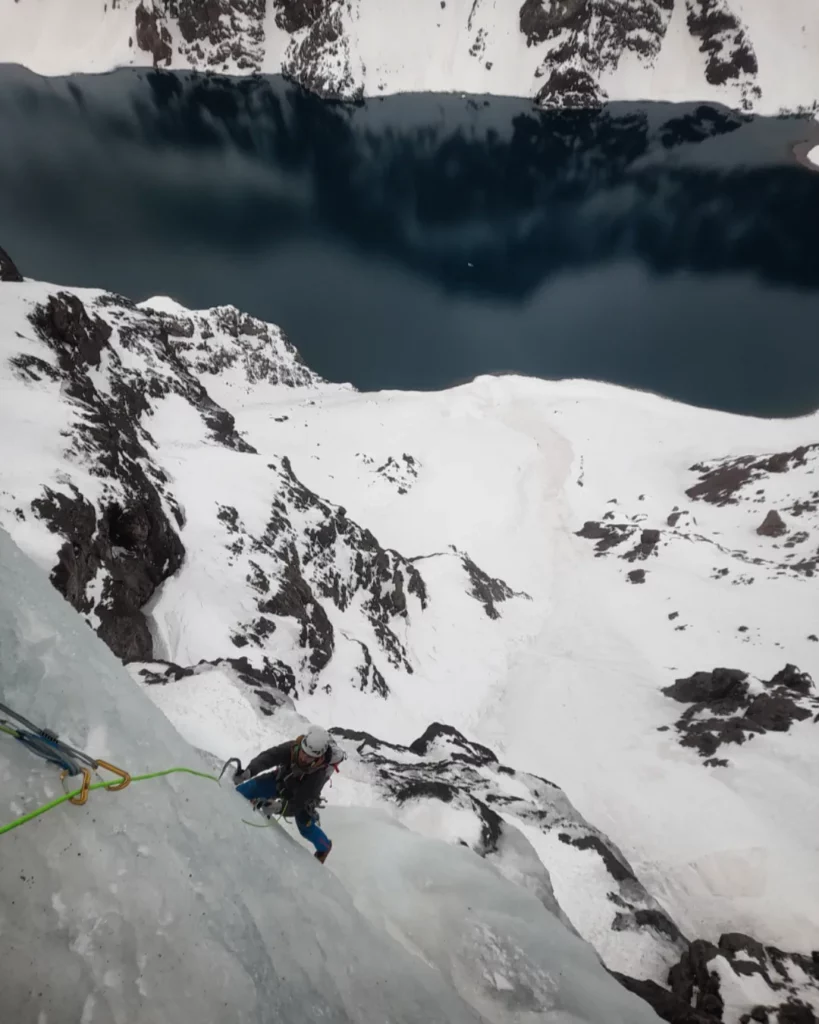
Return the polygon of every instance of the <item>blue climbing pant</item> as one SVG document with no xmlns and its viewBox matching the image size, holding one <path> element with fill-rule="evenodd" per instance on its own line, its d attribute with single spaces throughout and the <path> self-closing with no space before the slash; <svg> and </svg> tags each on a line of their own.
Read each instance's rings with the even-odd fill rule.
<svg viewBox="0 0 819 1024">
<path fill-rule="evenodd" d="M 271 800 L 277 797 L 277 781 L 273 774 L 269 773 L 249 779 L 237 786 L 236 790 L 248 800 Z M 303 810 L 296 813 L 294 817 L 298 830 L 303 837 L 313 844 L 318 853 L 327 853 L 331 847 L 331 841 L 319 826 L 315 818 L 308 812 Z"/>
</svg>

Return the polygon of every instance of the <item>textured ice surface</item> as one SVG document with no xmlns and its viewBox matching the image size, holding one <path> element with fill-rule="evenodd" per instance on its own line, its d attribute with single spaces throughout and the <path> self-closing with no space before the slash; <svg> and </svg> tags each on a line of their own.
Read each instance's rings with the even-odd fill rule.
<svg viewBox="0 0 819 1024">
<path fill-rule="evenodd" d="M 638 1024 L 658 1020 L 649 1008 L 609 979 L 590 947 L 572 935 L 530 895 L 502 878 L 473 855 L 411 833 L 369 812 L 346 810 L 327 816 L 334 833 L 338 876 L 320 865 L 280 828 L 250 829 L 241 822 L 249 813 L 241 798 L 207 780 L 179 775 L 138 783 L 119 793 L 93 792 L 84 808 L 66 804 L 0 838 L 0 915 L 2 1020 L 20 1024 L 124 1024 L 254 1022 L 410 1022 L 543 1021 L 552 1024 Z M 36 566 L 0 531 L 0 694 L 15 710 L 58 732 L 69 742 L 136 774 L 175 766 L 206 767 Z M 60 794 L 58 773 L 8 737 L 0 746 L 0 815 L 8 821 Z"/>
</svg>

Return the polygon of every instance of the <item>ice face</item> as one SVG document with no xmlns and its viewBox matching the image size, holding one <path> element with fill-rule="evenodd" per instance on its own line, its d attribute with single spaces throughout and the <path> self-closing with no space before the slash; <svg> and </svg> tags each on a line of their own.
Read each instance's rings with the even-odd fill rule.
<svg viewBox="0 0 819 1024">
<path fill-rule="evenodd" d="M 478 1020 L 435 970 L 412 957 L 358 914 L 343 886 L 279 829 L 250 829 L 241 822 L 250 815 L 243 799 L 207 780 L 178 775 L 136 784 L 119 793 L 96 791 L 83 808 L 65 805 L 3 836 L 0 864 L 3 1018 L 10 1021 L 139 1024 L 151 1022 L 386 1021 Z M 0 599 L 0 659 L 3 701 L 38 723 L 56 729 L 64 739 L 136 774 L 181 765 L 205 770 L 205 765 L 127 676 L 124 669 L 28 559 L 0 532 L 0 561 L 3 583 Z M 7 821 L 60 794 L 58 773 L 14 741 L 1 737 L 2 821 Z"/>
<path fill-rule="evenodd" d="M 651 1010 L 608 978 L 592 950 L 549 914 L 536 897 L 506 881 L 475 855 L 411 833 L 367 811 L 349 809 L 327 817 L 334 834 L 337 875 L 321 866 L 282 827 L 247 828 L 248 806 L 229 786 L 182 774 L 136 783 L 118 793 L 95 791 L 84 808 L 65 804 L 0 837 L 0 932 L 5 950 L 0 965 L 4 1019 L 25 1024 L 140 1024 L 200 1022 L 418 1022 L 530 1021 L 638 1024 L 656 1020 Z M 65 740 L 136 774 L 173 767 L 208 768 L 35 566 L 0 530 L 0 666 L 3 700 L 21 714 L 57 731 Z M 60 794 L 58 772 L 5 735 L 0 749 L 1 817 L 6 822 Z"/>
</svg>

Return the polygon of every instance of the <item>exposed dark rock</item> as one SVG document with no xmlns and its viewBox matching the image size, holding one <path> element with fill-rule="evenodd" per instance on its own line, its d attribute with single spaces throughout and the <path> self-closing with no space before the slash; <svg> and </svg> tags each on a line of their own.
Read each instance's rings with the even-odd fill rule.
<svg viewBox="0 0 819 1024">
<path fill-rule="evenodd" d="M 814 689 L 813 680 L 809 674 L 801 672 L 795 665 L 787 664 L 784 669 L 774 675 L 768 684 L 770 686 L 781 686 L 806 696 L 810 695 Z"/>
<path fill-rule="evenodd" d="M 646 574 L 646 570 L 642 569 L 628 571 L 627 577 L 632 584 L 642 584 L 645 582 Z"/>
<path fill-rule="evenodd" d="M 717 973 L 709 970 L 708 964 L 719 952 L 716 946 L 704 940 L 696 940 L 690 944 L 688 951 L 682 956 L 679 964 L 671 968 L 669 975 L 669 983 L 674 994 L 696 1010 L 705 1015 L 710 1015 L 715 1021 L 721 1021 L 725 1004 L 720 994 L 719 977 Z"/>
<path fill-rule="evenodd" d="M 362 651 L 363 662 L 356 668 L 361 682 L 360 689 L 372 691 L 385 699 L 391 691 L 383 675 L 375 664 L 369 649 L 365 643 L 358 641 Z"/>
<path fill-rule="evenodd" d="M 757 529 L 757 534 L 768 537 L 777 537 L 781 536 L 787 532 L 787 527 L 779 513 L 775 510 L 770 510 L 762 523 Z"/>
<path fill-rule="evenodd" d="M 793 1002 L 795 1003 L 784 1004 L 777 1010 L 777 1020 L 778 1024 L 817 1024 L 817 1018 L 810 1007 L 806 1004 Z"/>
<path fill-rule="evenodd" d="M 300 354 L 284 332 L 231 306 L 224 306 L 210 312 L 208 317 L 181 318 L 162 312 L 155 313 L 170 337 L 175 339 L 172 346 L 175 354 L 198 375 L 217 375 L 230 368 L 241 370 L 249 385 L 264 381 L 273 384 L 281 384 L 293 388 L 319 383 L 321 379 L 306 367 Z M 226 346 L 223 336 L 215 339 L 211 323 L 223 334 L 234 340 L 235 344 Z M 193 336 L 194 328 L 198 328 L 198 339 Z M 277 422 L 286 421 L 286 417 L 277 417 Z"/>
<path fill-rule="evenodd" d="M 711 672 L 698 672 L 686 679 L 679 679 L 672 685 L 663 689 L 664 694 L 678 701 L 691 704 L 675 724 L 683 746 L 696 747 L 710 766 L 724 766 L 728 762 L 712 757 L 721 745 L 727 743 L 744 743 L 750 736 L 771 731 L 787 732 L 794 722 L 806 720 L 811 717 L 819 703 L 813 696 L 813 683 L 810 677 L 792 665 L 788 665 L 765 684 L 769 691 L 759 694 L 751 694 L 746 673 L 735 669 L 716 669 Z"/>
<path fill-rule="evenodd" d="M 655 909 L 637 909 L 634 915 L 637 924 L 641 926 L 649 926 L 662 933 L 674 941 L 676 941 L 682 938 L 681 932 L 674 922 L 662 911 Z"/>
<path fill-rule="evenodd" d="M 94 507 L 72 486 L 73 497 L 44 487 L 44 497 L 32 500 L 32 509 L 38 517 L 45 521 L 50 531 L 64 537 L 65 541 L 58 555 L 58 562 L 51 574 L 51 581 L 77 611 L 86 612 L 91 611 L 92 605 L 86 594 L 87 583 L 96 575 L 103 558 L 103 553 L 95 542 L 97 519 Z"/>
<path fill-rule="evenodd" d="M 34 356 L 24 353 L 10 358 L 9 362 L 16 374 L 22 379 L 37 382 L 47 379 L 55 382 L 60 379 L 60 371 L 46 361 Z"/>
<path fill-rule="evenodd" d="M 661 1019 L 672 1024 L 722 1024 L 721 1018 L 716 1018 L 710 1014 L 705 1014 L 693 1009 L 688 1002 L 654 982 L 649 980 L 638 980 L 614 971 L 608 972 L 627 989 L 646 1001 L 655 1011 Z"/>
<path fill-rule="evenodd" d="M 667 696 L 684 703 L 721 701 L 729 697 L 738 701 L 746 696 L 748 689 L 746 681 L 748 677 L 748 673 L 735 669 L 717 668 L 710 672 L 698 672 L 687 678 L 677 679 L 673 685 L 663 688 L 662 692 Z"/>
<path fill-rule="evenodd" d="M 628 539 L 637 529 L 632 525 L 603 522 L 587 521 L 581 529 L 574 534 L 582 538 L 597 540 L 595 547 L 595 552 L 598 557 Z"/>
<path fill-rule="evenodd" d="M 395 485 L 399 495 L 404 495 L 408 493 L 413 483 L 418 477 L 418 461 L 411 455 L 403 453 L 398 460 L 391 456 L 379 467 L 375 471 L 384 479 Z"/>
<path fill-rule="evenodd" d="M 651 982 L 638 981 L 610 971 L 624 986 L 650 1003 L 662 1019 L 681 1024 L 723 1024 L 724 1007 L 718 973 L 709 966 L 717 956 L 722 956 L 738 978 L 755 976 L 770 989 L 770 1005 L 758 1005 L 739 1018 L 741 1024 L 771 1024 L 782 1021 L 817 1024 L 812 1012 L 800 997 L 807 976 L 812 987 L 819 978 L 817 971 L 819 952 L 810 957 L 800 954 L 789 954 L 772 947 L 767 947 L 751 937 L 740 933 L 731 933 L 720 936 L 718 947 L 703 940 L 692 942 L 669 973 L 671 992 Z"/>
<path fill-rule="evenodd" d="M 245 657 L 224 659 L 237 673 L 242 681 L 255 688 L 259 688 L 255 692 L 264 699 L 264 692 L 272 689 L 287 694 L 296 692 L 296 681 L 292 668 L 279 660 L 272 661 L 265 657 L 261 668 L 255 666 Z"/>
<path fill-rule="evenodd" d="M 399 805 L 411 799 L 430 798 L 447 803 L 451 803 L 456 794 L 456 789 L 452 785 L 442 781 L 414 779 L 406 784 L 394 794 Z"/>
<path fill-rule="evenodd" d="M 497 604 L 515 597 L 528 597 L 528 595 L 513 591 L 504 581 L 491 577 L 477 566 L 468 555 L 462 554 L 461 558 L 463 566 L 470 578 L 472 596 L 482 604 L 487 616 L 491 619 L 500 619 L 500 613 L 497 608 Z"/>
<path fill-rule="evenodd" d="M 0 282 L 22 282 L 23 278 L 11 258 L 4 249 L 0 246 Z"/>
<path fill-rule="evenodd" d="M 306 659 L 312 673 L 318 673 L 328 664 L 334 651 L 335 643 L 333 627 L 322 605 L 316 600 L 308 583 L 299 572 L 298 564 L 295 560 L 286 565 L 278 591 L 275 595 L 258 605 L 260 611 L 267 614 L 296 618 L 301 625 L 299 644 L 307 652 Z"/>
<path fill-rule="evenodd" d="M 793 722 L 807 719 L 811 717 L 811 711 L 795 704 L 789 696 L 781 695 L 761 694 L 755 697 L 745 713 L 745 718 L 764 730 L 783 732 L 787 732 Z"/>
<path fill-rule="evenodd" d="M 611 926 L 614 931 L 638 930 L 643 928 L 650 927 L 675 943 L 683 941 L 682 935 L 676 925 L 661 910 L 641 908 L 635 911 L 630 908 L 629 912 L 625 912 L 616 914 Z"/>
<path fill-rule="evenodd" d="M 718 945 L 720 951 L 730 957 L 734 957 L 738 953 L 744 953 L 757 960 L 762 961 L 765 957 L 765 949 L 762 943 L 742 933 L 725 933 L 719 938 Z"/>
<path fill-rule="evenodd" d="M 558 836 L 560 841 L 582 850 L 592 849 L 601 857 L 610 875 L 619 882 L 630 880 L 636 880 L 633 872 L 627 864 L 621 861 L 607 845 L 597 835 L 572 836 L 562 831 Z"/>
<path fill-rule="evenodd" d="M 651 554 L 657 555 L 657 547 L 660 537 L 660 531 L 655 529 L 646 529 L 641 532 L 640 542 L 632 549 L 620 557 L 628 561 L 632 562 L 636 560 L 646 560 Z"/>
<path fill-rule="evenodd" d="M 602 109 L 606 97 L 588 71 L 572 67 L 554 69 L 550 72 L 546 82 L 535 95 L 535 102 L 546 109 L 579 109 L 583 110 Z"/>
<path fill-rule="evenodd" d="M 376 751 L 382 749 L 395 751 L 400 753 L 407 749 L 402 746 L 378 739 L 371 734 L 364 731 L 352 730 L 341 727 L 332 727 L 329 731 L 334 735 L 341 737 L 360 744 L 358 751 L 359 753 L 369 747 Z"/>
<path fill-rule="evenodd" d="M 298 82 L 302 87 L 328 99 L 342 97 L 351 100 L 360 100 L 363 95 L 363 84 L 354 77 L 350 57 L 350 41 L 345 34 L 343 17 L 345 10 L 344 0 L 324 0 L 317 2 L 310 0 L 277 0 L 277 23 L 281 26 L 297 24 L 307 30 L 300 38 L 291 40 L 284 57 L 282 72 L 286 77 Z"/>
<path fill-rule="evenodd" d="M 152 7 L 150 12 L 141 0 L 135 12 L 136 43 L 139 49 L 151 54 L 154 67 L 161 65 L 167 66 L 171 64 L 173 55 L 171 34 L 165 25 L 160 23 L 156 9 Z"/>
<path fill-rule="evenodd" d="M 35 513 L 46 521 L 50 530 L 66 538 L 51 576 L 54 585 L 78 611 L 87 614 L 95 610 L 99 619 L 98 634 L 114 653 L 127 662 L 152 660 L 152 638 L 141 609 L 161 582 L 180 567 L 185 550 L 168 522 L 155 492 L 145 491 L 142 504 L 136 504 L 124 512 L 114 503 L 99 520 L 92 505 L 73 487 L 74 497 L 45 488 L 45 497 L 31 502 Z M 95 609 L 87 594 L 88 585 L 102 569 L 105 575 L 101 600 Z"/>
<path fill-rule="evenodd" d="M 693 500 L 700 500 L 721 506 L 738 503 L 737 494 L 749 484 L 764 478 L 767 474 L 782 474 L 794 468 L 805 466 L 819 448 L 819 443 L 799 447 L 790 452 L 776 454 L 764 457 L 746 456 L 709 463 L 701 463 L 693 465 L 690 470 L 700 474 L 699 482 L 686 490 L 686 494 Z"/>
<path fill-rule="evenodd" d="M 273 0 L 273 5 L 276 12 L 275 19 L 277 27 L 290 34 L 312 26 L 326 11 L 332 0 Z"/>
<path fill-rule="evenodd" d="M 547 4 L 541 0 L 524 0 L 519 13 L 520 29 L 530 46 L 553 43 L 536 75 L 547 80 L 535 100 L 543 106 L 591 109 L 600 107 L 607 97 L 599 84 L 601 74 L 616 67 L 624 54 L 630 51 L 649 64 L 659 51 L 667 28 L 673 0 L 639 0 L 625 5 L 614 0 L 556 0 Z"/>
<path fill-rule="evenodd" d="M 181 36 L 180 52 L 196 66 L 217 69 L 226 69 L 228 60 L 234 61 L 239 68 L 248 71 L 260 71 L 263 52 L 265 0 L 154 0 L 151 12 L 137 10 L 136 31 L 138 46 L 154 55 L 154 63 L 170 63 L 170 52 L 171 37 L 165 23 L 174 22 Z"/>
<path fill-rule="evenodd" d="M 498 759 L 492 750 L 476 742 L 467 740 L 456 728 L 436 722 L 430 725 L 420 737 L 411 743 L 408 749 L 415 754 L 422 757 L 435 748 L 437 741 L 442 741 L 443 745 L 460 747 L 463 753 L 455 752 L 450 755 L 454 758 L 468 759 L 471 763 L 479 765 L 492 763 L 497 764 Z"/>
<path fill-rule="evenodd" d="M 110 326 L 97 316 L 92 319 L 77 295 L 61 292 L 50 297 L 46 306 L 37 306 L 31 316 L 31 320 L 41 336 L 57 354 L 61 369 L 70 373 L 79 371 L 88 366 L 99 367 L 102 351 L 107 345 L 112 332 Z"/>
<path fill-rule="evenodd" d="M 692 36 L 699 41 L 699 49 L 707 56 L 706 79 L 712 85 L 719 86 L 731 81 L 741 80 L 744 76 L 755 77 L 758 72 L 758 63 L 753 47 L 742 26 L 726 0 L 686 0 L 688 28 Z M 750 95 L 757 98 L 761 92 L 755 87 Z"/>
</svg>

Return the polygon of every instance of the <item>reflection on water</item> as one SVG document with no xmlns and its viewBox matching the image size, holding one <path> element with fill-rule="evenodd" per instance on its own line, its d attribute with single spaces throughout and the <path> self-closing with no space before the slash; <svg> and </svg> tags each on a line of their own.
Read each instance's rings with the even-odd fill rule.
<svg viewBox="0 0 819 1024">
<path fill-rule="evenodd" d="M 795 119 L 747 118 L 711 106 L 619 105 L 588 113 L 541 112 L 521 100 L 399 95 L 353 107 L 324 103 L 279 79 L 233 80 L 132 71 L 46 82 L 14 68 L 0 75 L 0 240 L 27 274 L 59 282 L 109 287 L 137 299 L 164 292 L 195 308 L 228 301 L 284 326 L 317 372 L 364 387 L 433 388 L 498 369 L 538 375 L 593 377 L 654 390 L 690 402 L 760 415 L 793 415 L 819 406 L 819 260 L 814 255 L 819 209 L 819 177 L 793 158 L 794 144 L 819 137 L 817 126 Z"/>
</svg>

